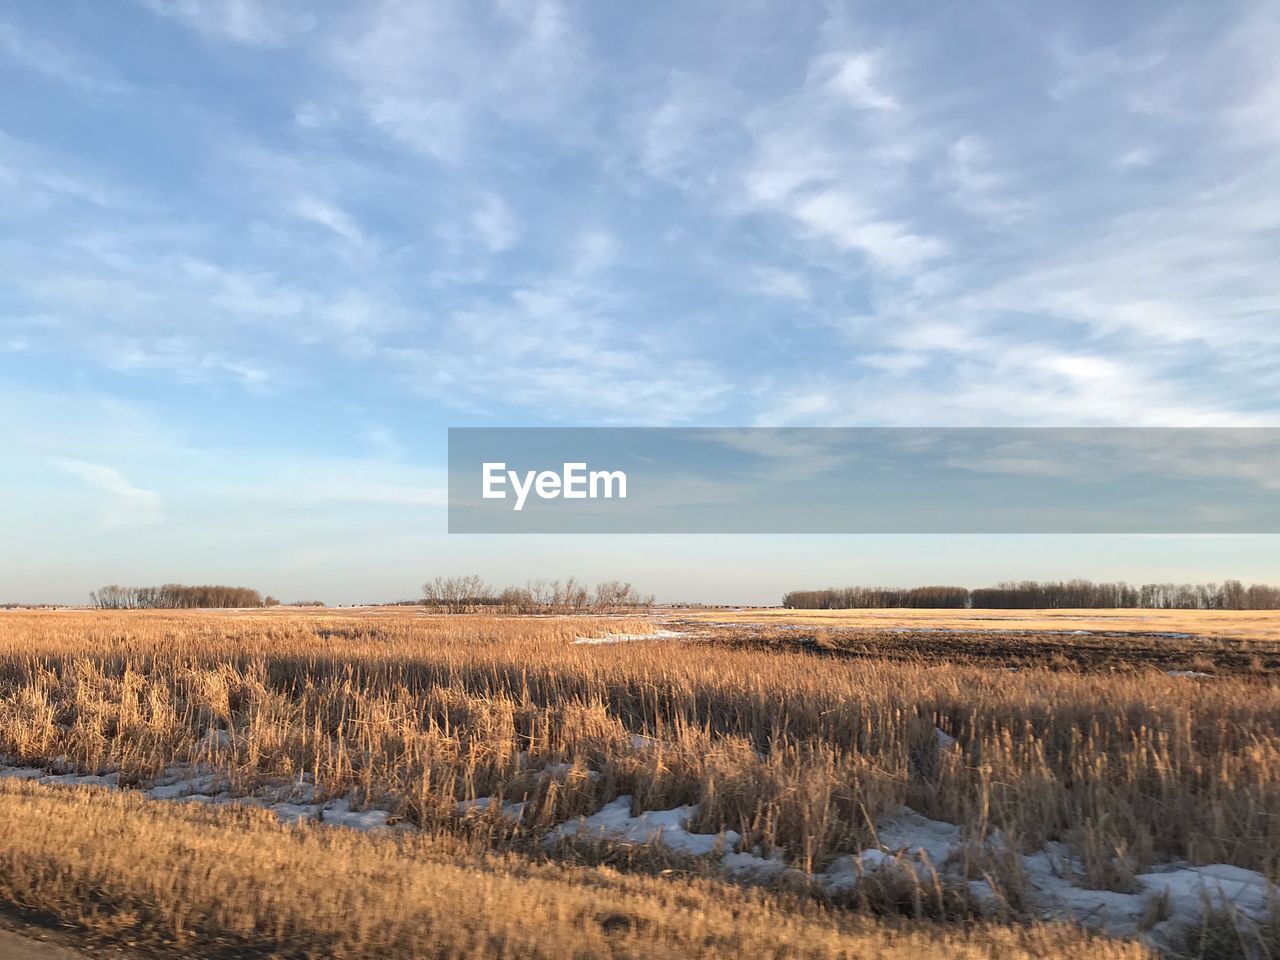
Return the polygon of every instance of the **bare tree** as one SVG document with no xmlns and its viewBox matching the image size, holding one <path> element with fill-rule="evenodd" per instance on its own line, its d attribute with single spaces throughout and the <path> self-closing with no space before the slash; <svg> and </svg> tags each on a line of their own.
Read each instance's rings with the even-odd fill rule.
<svg viewBox="0 0 1280 960">
<path fill-rule="evenodd" d="M 493 603 L 493 598 L 483 580 L 477 575 L 449 577 L 438 576 L 423 586 L 424 604 L 438 607 L 450 613 L 460 613 Z"/>
</svg>

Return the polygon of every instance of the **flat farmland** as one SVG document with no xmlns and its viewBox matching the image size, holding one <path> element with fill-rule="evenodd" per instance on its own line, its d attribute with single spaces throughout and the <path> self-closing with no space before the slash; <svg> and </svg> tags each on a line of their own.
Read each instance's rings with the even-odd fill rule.
<svg viewBox="0 0 1280 960">
<path fill-rule="evenodd" d="M 1280 940 L 1271 910 L 1280 865 L 1280 696 L 1269 661 L 1276 619 L 1263 615 L 1082 612 L 680 610 L 629 616 L 430 615 L 418 607 L 349 610 L 4 612 L 0 626 L 0 900 L 28 922 L 53 923 L 95 942 L 130 942 L 164 956 L 428 957 L 534 956 L 1015 957 L 1267 956 Z"/>
<path fill-rule="evenodd" d="M 1063 668 L 1120 670 L 1154 668 L 1212 675 L 1269 673 L 1280 669 L 1280 611 L 1106 610 L 788 610 L 771 607 L 725 610 L 688 610 L 672 613 L 672 624 L 728 644 L 779 649 L 792 648 L 842 656 L 978 663 L 1014 668 L 1035 664 Z"/>
<path fill-rule="evenodd" d="M 679 611 L 682 617 L 698 622 L 762 625 L 796 624 L 867 629 L 900 629 L 1048 631 L 1052 632 L 1083 631 L 1130 633 L 1180 633 L 1232 639 L 1280 640 L 1280 611 L 1239 610 L 1071 609 L 1037 610 L 997 609 L 926 609 L 800 610 L 773 608 L 692 608 Z"/>
</svg>

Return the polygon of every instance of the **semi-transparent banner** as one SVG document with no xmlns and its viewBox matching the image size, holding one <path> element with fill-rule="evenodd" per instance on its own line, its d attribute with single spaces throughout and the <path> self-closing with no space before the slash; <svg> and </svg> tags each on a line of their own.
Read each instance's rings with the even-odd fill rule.
<svg viewBox="0 0 1280 960">
<path fill-rule="evenodd" d="M 449 431 L 449 530 L 461 533 L 1280 533 L 1280 429 L 1007 428 L 454 428 Z"/>
</svg>

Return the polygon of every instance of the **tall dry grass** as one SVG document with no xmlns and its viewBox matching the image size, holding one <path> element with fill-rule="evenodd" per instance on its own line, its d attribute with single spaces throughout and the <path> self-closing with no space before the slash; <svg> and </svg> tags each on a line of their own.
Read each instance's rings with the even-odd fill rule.
<svg viewBox="0 0 1280 960">
<path fill-rule="evenodd" d="M 572 867 L 490 852 L 450 835 L 369 836 L 338 830 L 285 828 L 262 810 L 148 803 L 131 794 L 57 790 L 24 783 L 0 782 L 0 897 L 33 913 L 104 936 L 162 949 L 164 956 L 330 958 L 349 960 L 478 960 L 482 958 L 757 958 L 901 960 L 923 956 L 961 960 L 1139 960 L 1150 955 L 1137 945 L 1097 940 L 1064 925 L 1019 929 L 979 926 L 964 929 L 927 924 L 902 927 L 821 908 L 812 903 L 686 875 L 679 883 L 597 867 Z"/>
<path fill-rule="evenodd" d="M 0 754 L 33 765 L 59 758 L 82 772 L 122 771 L 126 781 L 144 783 L 175 763 L 209 763 L 245 792 L 267 779 L 309 774 L 323 792 L 386 806 L 428 829 L 488 830 L 490 842 L 519 842 L 624 793 L 649 810 L 697 802 L 700 830 L 732 829 L 808 871 L 870 843 L 875 819 L 903 803 L 931 817 L 969 825 L 976 838 L 996 828 L 1028 850 L 1054 838 L 1074 845 L 1092 883 L 1123 889 L 1130 875 L 1163 858 L 1233 863 L 1277 876 L 1280 863 L 1280 690 L 1264 680 L 1222 678 L 1205 684 L 1152 672 L 1117 675 L 835 660 L 678 642 L 572 646 L 575 635 L 651 629 L 644 621 L 315 614 L 267 615 L 95 613 L 91 614 L 8 614 L 0 618 Z M 495 794 L 529 803 L 516 829 L 495 818 L 472 826 L 456 822 L 457 801 Z M 959 738 L 954 751 L 938 748 L 934 727 Z M 538 771 L 558 761 L 574 765 L 565 775 L 546 777 Z M 208 731 L 227 730 L 230 745 L 217 749 Z M 637 749 L 634 734 L 652 739 Z"/>
</svg>

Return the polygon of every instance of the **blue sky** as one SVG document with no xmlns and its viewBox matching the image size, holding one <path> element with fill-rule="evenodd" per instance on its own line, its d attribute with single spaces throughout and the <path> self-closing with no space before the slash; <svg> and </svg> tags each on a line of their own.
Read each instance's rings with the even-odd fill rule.
<svg viewBox="0 0 1280 960">
<path fill-rule="evenodd" d="M 667 599 L 764 600 L 810 582 L 983 582 L 1005 576 L 1280 579 L 1274 538 L 448 538 L 443 529 L 445 427 L 452 425 L 1277 425 L 1280 361 L 1280 9 L 1271 3 L 619 4 L 555 2 L 321 3 L 190 0 L 112 3 L 15 1 L 0 10 L 0 520 L 13 547 L 0 560 L 0 599 L 77 600 L 104 581 L 235 580 L 285 596 L 350 602 L 405 597 L 435 573 L 477 571 L 499 582 L 534 575 L 630 578 Z"/>
</svg>

